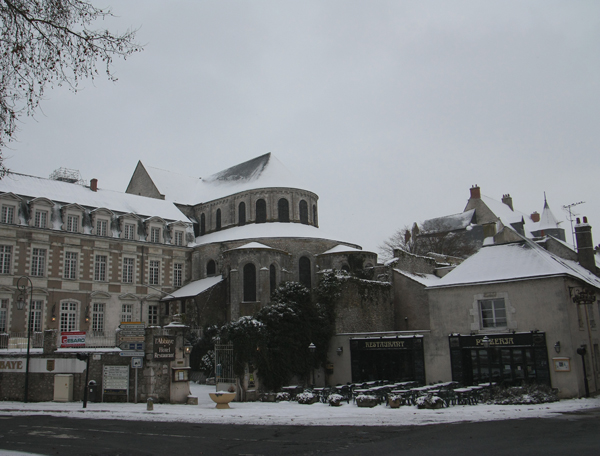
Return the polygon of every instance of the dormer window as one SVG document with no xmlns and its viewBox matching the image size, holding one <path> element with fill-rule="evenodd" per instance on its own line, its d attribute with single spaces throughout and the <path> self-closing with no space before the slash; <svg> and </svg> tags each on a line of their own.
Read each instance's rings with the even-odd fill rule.
<svg viewBox="0 0 600 456">
<path fill-rule="evenodd" d="M 47 228 L 48 215 L 48 211 L 40 210 L 36 210 L 34 214 L 34 226 L 38 228 Z"/>
<path fill-rule="evenodd" d="M 108 232 L 108 221 L 106 220 L 97 220 L 96 223 L 96 235 L 106 237 Z"/>
<path fill-rule="evenodd" d="M 82 233 L 82 222 L 85 209 L 77 204 L 70 204 L 62 208 L 63 226 L 63 230 L 73 233 Z"/>
<path fill-rule="evenodd" d="M 183 231 L 177 230 L 174 233 L 174 245 L 178 246 L 182 246 L 183 244 Z"/>
<path fill-rule="evenodd" d="M 123 238 L 131 240 L 135 239 L 135 225 L 131 223 L 125 223 L 124 225 L 123 234 Z"/>
<path fill-rule="evenodd" d="M 150 236 L 150 242 L 155 243 L 159 243 L 160 241 L 160 232 L 161 232 L 160 228 L 156 227 L 151 227 Z"/>
<path fill-rule="evenodd" d="M 99 208 L 91 212 L 92 225 L 93 229 L 93 234 L 97 236 L 108 237 L 112 236 L 111 227 L 111 222 L 114 214 L 110 210 L 103 208 Z"/>
<path fill-rule="evenodd" d="M 146 231 L 147 241 L 153 243 L 164 243 L 163 235 L 163 231 L 165 226 L 165 222 L 162 218 L 158 217 L 152 217 L 145 222 L 146 227 Z"/>
<path fill-rule="evenodd" d="M 45 229 L 50 228 L 52 206 L 53 207 L 55 202 L 43 197 L 39 197 L 34 199 L 29 202 L 30 208 L 30 214 L 29 225 L 38 228 Z"/>
<path fill-rule="evenodd" d="M 68 215 L 67 218 L 66 227 L 66 231 L 71 232 L 79 232 L 79 221 L 80 217 L 76 215 Z"/>
<path fill-rule="evenodd" d="M 134 214 L 129 213 L 120 217 L 120 224 L 121 238 L 129 240 L 138 240 L 138 229 L 139 217 Z"/>
<path fill-rule="evenodd" d="M 1 220 L 0 218 L 1 223 L 8 224 L 14 224 L 15 206 L 11 205 L 7 205 L 3 204 L 1 208 Z"/>
</svg>

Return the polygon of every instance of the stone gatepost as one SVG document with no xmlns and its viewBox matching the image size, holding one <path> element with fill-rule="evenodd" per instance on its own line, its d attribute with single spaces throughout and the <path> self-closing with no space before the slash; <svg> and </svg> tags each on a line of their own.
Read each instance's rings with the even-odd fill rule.
<svg viewBox="0 0 600 456">
<path fill-rule="evenodd" d="M 57 336 L 58 330 L 54 329 L 45 329 L 43 336 L 43 354 L 46 355 L 54 353 L 57 349 L 58 345 L 57 344 Z"/>
</svg>

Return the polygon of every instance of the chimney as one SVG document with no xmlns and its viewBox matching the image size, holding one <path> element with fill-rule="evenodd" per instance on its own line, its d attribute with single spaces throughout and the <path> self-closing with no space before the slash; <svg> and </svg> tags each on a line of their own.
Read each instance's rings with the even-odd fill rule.
<svg viewBox="0 0 600 456">
<path fill-rule="evenodd" d="M 511 194 L 506 194 L 502 196 L 502 203 L 506 204 L 511 210 L 512 211 L 514 211 L 513 206 L 512 197 L 509 195 Z"/>
<path fill-rule="evenodd" d="M 90 189 L 95 192 L 96 192 L 98 187 L 97 188 L 98 180 L 99 179 L 94 178 L 90 180 Z"/>
<path fill-rule="evenodd" d="M 473 199 L 480 199 L 481 197 L 480 189 L 477 185 L 473 185 L 470 189 L 470 198 Z"/>
<path fill-rule="evenodd" d="M 540 214 L 536 211 L 530 215 L 530 220 L 531 218 L 532 222 L 536 223 L 540 221 Z"/>
<path fill-rule="evenodd" d="M 576 219 L 575 233 L 576 237 L 578 260 L 581 266 L 592 272 L 594 274 L 596 274 L 596 269 L 594 247 L 592 236 L 592 229 L 587 220 L 587 217 L 583 217 L 583 223 L 581 223 L 579 218 Z"/>
</svg>

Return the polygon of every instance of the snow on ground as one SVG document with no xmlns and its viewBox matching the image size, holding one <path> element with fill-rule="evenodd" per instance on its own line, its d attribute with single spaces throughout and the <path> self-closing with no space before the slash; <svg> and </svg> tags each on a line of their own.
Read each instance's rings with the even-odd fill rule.
<svg viewBox="0 0 600 456">
<path fill-rule="evenodd" d="M 293 402 L 265 403 L 259 402 L 231 403 L 231 409 L 221 410 L 217 409 L 207 393 L 216 391 L 214 386 L 191 384 L 191 394 L 198 397 L 199 405 L 154 404 L 154 411 L 146 411 L 146 403 L 88 403 L 86 409 L 82 409 L 82 402 L 61 403 L 51 402 L 34 403 L 0 402 L 0 415 L 15 415 L 19 414 L 65 416 L 74 418 L 113 419 L 144 421 L 161 421 L 226 424 L 277 425 L 313 425 L 382 426 L 423 425 L 441 423 L 453 423 L 467 421 L 484 421 L 531 418 L 549 418 L 557 416 L 564 412 L 569 412 L 600 407 L 600 398 L 564 400 L 560 402 L 536 405 L 493 405 L 453 406 L 439 410 L 420 410 L 413 406 L 404 406 L 394 410 L 382 405 L 372 408 L 359 408 L 351 403 L 336 407 L 318 403 L 310 405 L 304 405 Z"/>
</svg>

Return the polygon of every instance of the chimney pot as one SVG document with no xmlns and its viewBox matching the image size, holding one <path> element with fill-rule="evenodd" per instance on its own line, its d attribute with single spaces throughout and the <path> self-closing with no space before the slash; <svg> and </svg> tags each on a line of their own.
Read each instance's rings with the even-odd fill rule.
<svg viewBox="0 0 600 456">
<path fill-rule="evenodd" d="M 90 180 L 90 189 L 95 192 L 96 192 L 98 187 L 97 188 L 98 180 L 99 179 L 94 178 Z"/>
<path fill-rule="evenodd" d="M 536 223 L 540 221 L 540 214 L 536 211 L 532 213 L 530 217 L 532 221 L 532 222 Z"/>
<path fill-rule="evenodd" d="M 586 224 L 588 223 L 587 216 L 583 216 L 583 223 Z"/>
<path fill-rule="evenodd" d="M 580 222 L 580 218 L 576 218 L 576 224 L 580 225 L 578 224 L 582 223 Z"/>
</svg>

